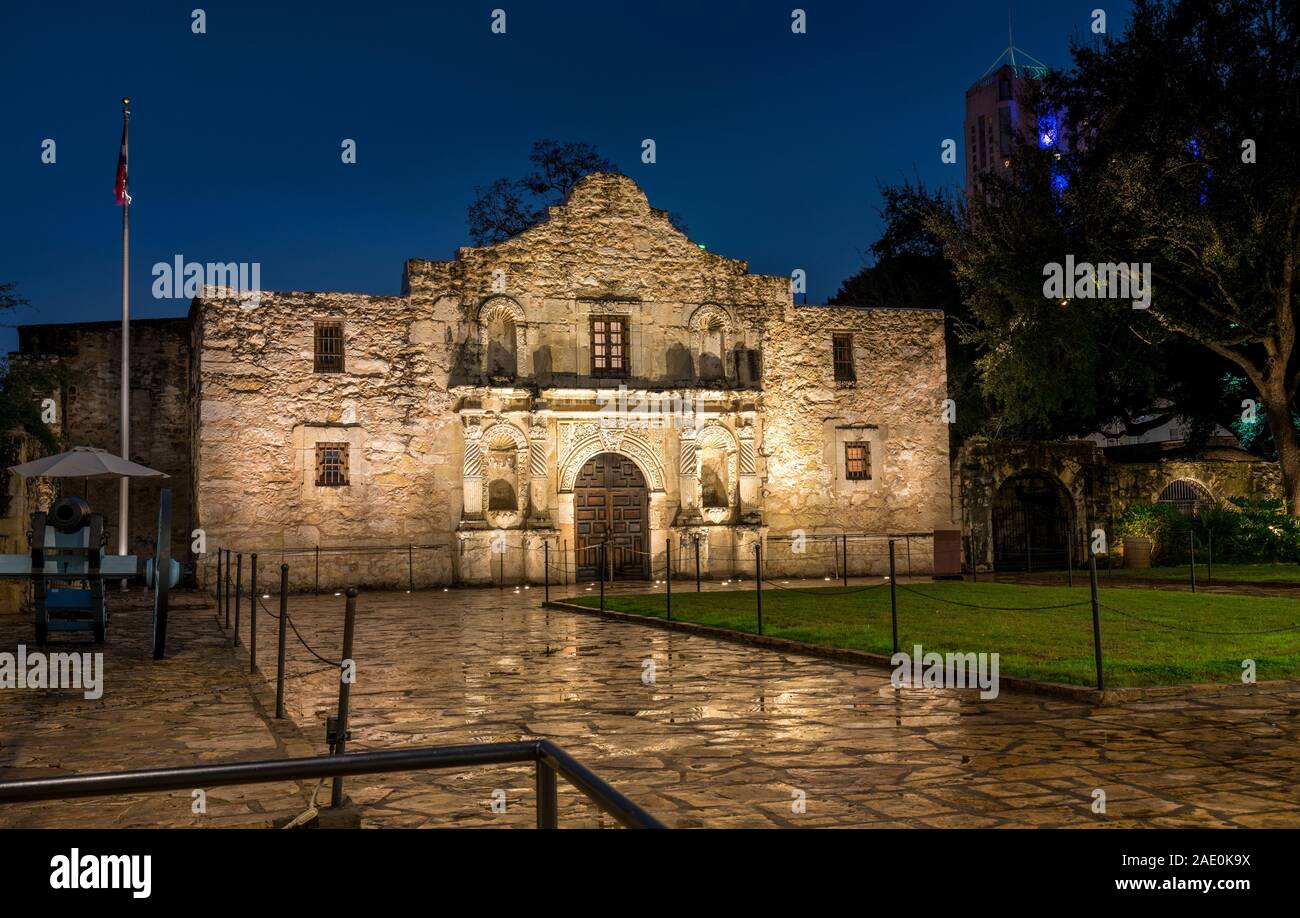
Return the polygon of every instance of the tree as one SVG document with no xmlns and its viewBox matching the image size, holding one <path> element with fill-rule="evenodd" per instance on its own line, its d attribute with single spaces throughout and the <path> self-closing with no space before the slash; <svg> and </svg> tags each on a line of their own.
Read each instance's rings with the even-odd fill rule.
<svg viewBox="0 0 1300 918">
<path fill-rule="evenodd" d="M 1292 513 L 1300 513 L 1300 435 L 1294 418 L 1300 366 L 1296 345 L 1296 273 L 1300 257 L 1300 166 L 1292 150 L 1300 131 L 1300 37 L 1297 6 L 1277 0 L 1137 0 L 1127 34 L 1094 47 L 1075 44 L 1071 71 L 1051 74 L 1031 111 L 1058 113 L 1070 142 L 1018 144 L 1009 176 L 993 176 L 947 224 L 936 225 L 964 293 L 979 317 L 984 351 L 980 359 L 984 386 L 1023 418 L 1043 420 L 1071 413 L 1089 420 L 1111 415 L 1130 433 L 1159 421 L 1138 422 L 1132 407 L 1174 397 L 1170 412 L 1201 417 L 1223 410 L 1225 370 L 1245 377 L 1268 423 Z M 1046 298 L 1043 271 L 1069 256 L 1081 264 L 1123 263 L 1149 267 L 1153 283 L 1149 309 L 1134 309 L 1128 298 Z"/>
<path fill-rule="evenodd" d="M 593 172 L 615 172 L 620 171 L 589 142 L 562 142 L 544 138 L 534 143 L 529 158 L 534 170 L 519 179 L 498 178 L 486 187 L 476 186 L 474 199 L 466 212 L 471 242 L 477 246 L 497 244 L 539 223 L 545 218 L 548 207 L 560 203 L 579 179 Z M 670 213 L 668 218 L 679 231 L 686 233 L 687 227 L 678 214 Z"/>
<path fill-rule="evenodd" d="M 908 182 L 879 188 L 883 204 L 879 212 L 885 224 L 881 237 L 869 247 L 871 263 L 843 282 L 828 302 L 840 306 L 944 309 L 948 391 L 959 407 L 953 432 L 959 440 L 986 429 L 995 408 L 980 392 L 975 360 L 979 350 L 970 343 L 972 315 L 964 303 L 951 263 L 943 253 L 943 240 L 933 228 L 952 212 L 953 205 L 943 193 L 929 191 L 920 185 Z"/>
<path fill-rule="evenodd" d="M 64 380 L 64 372 L 60 367 L 46 363 L 26 361 L 4 361 L 0 366 L 0 436 L 8 440 L 10 435 L 16 433 L 29 435 L 51 452 L 59 446 L 58 437 L 42 417 L 41 402 L 59 390 Z M 0 282 L 0 315 L 28 304 L 28 300 L 17 293 L 16 284 Z"/>
<path fill-rule="evenodd" d="M 591 172 L 616 170 L 612 163 L 587 142 L 561 142 L 545 138 L 534 143 L 529 159 L 535 168 L 521 179 L 499 178 L 486 187 L 476 187 L 476 196 L 469 206 L 467 216 L 471 240 L 474 245 L 491 245 L 505 240 L 537 224 L 545 217 L 547 207 L 559 203 L 578 180 Z"/>
</svg>

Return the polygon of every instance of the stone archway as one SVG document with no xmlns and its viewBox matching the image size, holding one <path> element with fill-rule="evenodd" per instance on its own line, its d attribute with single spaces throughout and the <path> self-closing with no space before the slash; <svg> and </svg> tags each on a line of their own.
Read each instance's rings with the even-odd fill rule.
<svg viewBox="0 0 1300 918">
<path fill-rule="evenodd" d="M 600 545 L 606 545 L 606 572 L 614 579 L 648 579 L 650 564 L 649 488 L 638 464 L 628 457 L 612 452 L 602 452 L 590 458 L 579 470 L 573 489 L 574 511 L 575 562 L 578 579 L 595 579 L 600 573 Z"/>
<path fill-rule="evenodd" d="M 1069 495 L 1059 479 L 1045 472 L 1030 470 L 1008 477 L 997 489 L 992 509 L 994 568 L 1001 571 L 1054 569 L 1066 567 L 1070 552 L 1078 549 L 1070 544 L 1074 510 Z"/>
</svg>

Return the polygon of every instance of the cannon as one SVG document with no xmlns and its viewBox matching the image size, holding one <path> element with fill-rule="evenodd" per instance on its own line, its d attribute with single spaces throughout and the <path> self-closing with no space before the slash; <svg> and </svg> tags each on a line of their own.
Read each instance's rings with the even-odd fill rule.
<svg viewBox="0 0 1300 918">
<path fill-rule="evenodd" d="M 45 644 L 51 631 L 92 631 L 95 643 L 105 641 L 108 621 L 104 589 L 105 581 L 141 576 L 154 592 L 152 631 L 153 657 L 160 660 L 164 655 L 169 590 L 180 581 L 180 563 L 170 558 L 171 494 L 167 488 L 161 491 L 154 556 L 141 564 L 135 555 L 112 555 L 103 553 L 104 520 L 80 497 L 64 497 L 55 502 L 48 511 L 32 513 L 28 555 L 0 555 L 0 577 L 29 579 L 32 583 L 36 644 Z"/>
</svg>

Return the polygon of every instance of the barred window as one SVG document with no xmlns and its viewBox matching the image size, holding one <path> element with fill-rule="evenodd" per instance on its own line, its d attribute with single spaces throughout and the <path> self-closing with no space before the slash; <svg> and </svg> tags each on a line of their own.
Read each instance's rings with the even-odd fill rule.
<svg viewBox="0 0 1300 918">
<path fill-rule="evenodd" d="M 852 382 L 856 380 L 856 376 L 854 364 L 853 339 L 852 334 L 836 334 L 833 338 L 833 349 L 834 377 L 837 382 Z"/>
<path fill-rule="evenodd" d="M 869 444 L 865 442 L 845 443 L 845 456 L 846 478 L 852 481 L 862 481 L 871 479 L 871 466 Z"/>
<path fill-rule="evenodd" d="M 591 329 L 592 376 L 628 376 L 627 343 L 627 321 L 625 317 L 616 316 L 592 317 Z"/>
<path fill-rule="evenodd" d="M 344 367 L 343 327 L 341 321 L 316 321 L 314 336 L 314 373 L 343 373 Z"/>
<path fill-rule="evenodd" d="M 348 486 L 348 443 L 317 443 L 316 448 L 316 486 Z"/>
</svg>

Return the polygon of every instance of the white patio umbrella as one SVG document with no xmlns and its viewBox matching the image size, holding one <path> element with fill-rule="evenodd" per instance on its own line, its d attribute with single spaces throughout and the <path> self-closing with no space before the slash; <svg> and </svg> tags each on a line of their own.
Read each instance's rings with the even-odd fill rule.
<svg viewBox="0 0 1300 918">
<path fill-rule="evenodd" d="M 68 451 L 10 467 L 11 471 L 25 478 L 35 477 L 104 479 L 169 477 L 167 474 L 126 460 L 103 449 L 91 447 L 75 447 Z"/>
</svg>

